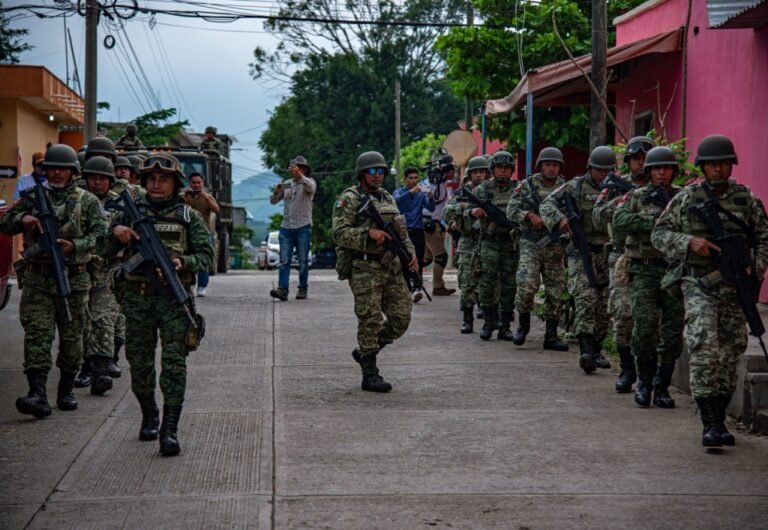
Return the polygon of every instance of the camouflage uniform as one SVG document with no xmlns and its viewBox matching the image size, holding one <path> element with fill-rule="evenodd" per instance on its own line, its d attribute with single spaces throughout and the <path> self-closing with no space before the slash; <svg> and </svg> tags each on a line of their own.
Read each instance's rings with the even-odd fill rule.
<svg viewBox="0 0 768 530">
<path fill-rule="evenodd" d="M 387 267 L 380 262 L 385 251 L 368 237 L 368 229 L 376 227 L 372 220 L 357 214 L 361 201 L 359 187 L 349 187 L 341 193 L 334 209 L 332 225 L 333 240 L 340 249 L 351 257 L 351 271 L 348 279 L 355 301 L 354 311 L 358 319 L 357 352 L 361 357 L 375 356 L 381 348 L 402 336 L 408 328 L 411 317 L 412 301 L 403 277 L 400 262 L 396 257 Z M 375 193 L 368 194 L 377 209 L 385 220 L 391 220 L 400 214 L 395 201 L 387 191 L 382 189 Z M 402 224 L 401 237 L 412 255 L 415 250 Z"/>
<path fill-rule="evenodd" d="M 564 285 L 564 256 L 562 246 L 556 241 L 547 243 L 543 248 L 536 243 L 549 235 L 546 230 L 535 230 L 527 219 L 529 213 L 539 214 L 539 210 L 531 195 L 531 187 L 535 186 L 542 201 L 555 189 L 564 184 L 564 177 L 558 176 L 551 187 L 546 185 L 540 173 L 537 173 L 520 183 L 512 195 L 507 208 L 507 216 L 521 226 L 520 243 L 520 256 L 516 279 L 517 291 L 514 305 L 519 313 L 530 313 L 534 308 L 534 300 L 542 280 L 545 288 L 544 320 L 559 320 L 561 308 L 561 298 Z"/>
<path fill-rule="evenodd" d="M 83 357 L 83 330 L 86 323 L 89 291 L 91 283 L 88 267 L 97 239 L 106 233 L 107 227 L 104 214 L 95 196 L 72 183 L 64 188 L 46 190 L 59 225 L 59 238 L 70 240 L 75 244 L 75 251 L 65 256 L 72 293 L 69 302 L 72 320 L 68 322 L 58 300 L 56 284 L 50 269 L 51 261 L 40 255 L 30 258 L 23 273 L 23 287 L 19 310 L 21 323 L 25 330 L 24 349 L 24 371 L 37 370 L 47 373 L 52 367 L 51 347 L 57 328 L 59 332 L 59 351 L 56 364 L 63 372 L 76 373 Z M 4 214 L 0 221 L 0 232 L 7 235 L 23 233 L 22 219 L 26 214 L 37 216 L 33 198 L 36 192 L 34 188 L 22 195 L 18 202 Z M 24 238 L 25 248 L 36 242 L 25 233 Z"/>
<path fill-rule="evenodd" d="M 471 309 L 478 304 L 477 288 L 480 274 L 480 267 L 478 251 L 478 246 L 479 223 L 471 217 L 470 212 L 471 208 L 466 206 L 466 203 L 458 203 L 455 193 L 450 198 L 444 210 L 444 220 L 447 224 L 456 223 L 456 229 L 460 235 L 456 253 L 457 274 L 459 287 L 461 291 L 460 305 L 462 309 Z M 469 189 L 473 189 L 471 183 L 465 184 Z"/>
<path fill-rule="evenodd" d="M 128 135 L 122 135 L 115 143 L 115 147 L 121 147 L 127 150 L 135 150 L 142 149 L 145 147 L 141 139 L 137 135 L 132 137 Z"/>
<path fill-rule="evenodd" d="M 713 241 L 714 237 L 706 223 L 688 209 L 698 201 L 704 201 L 708 198 L 703 188 L 709 184 L 703 183 L 685 187 L 669 204 L 659 219 L 651 235 L 653 245 L 668 256 L 683 262 L 681 284 L 684 302 L 686 327 L 685 339 L 690 361 L 690 376 L 691 392 L 694 398 L 707 398 L 732 394 L 736 386 L 736 362 L 747 346 L 746 321 L 733 286 L 723 282 L 705 287 L 702 278 L 718 269 L 715 258 L 699 256 L 688 249 L 690 241 L 695 235 Z M 719 198 L 720 205 L 754 229 L 756 238 L 755 261 L 756 278 L 762 278 L 768 264 L 768 225 L 762 201 L 747 187 L 729 179 L 726 192 Z M 724 229 L 732 234 L 744 235 L 742 228 L 721 214 Z"/>
<path fill-rule="evenodd" d="M 224 155 L 224 143 L 218 138 L 214 136 L 213 138 L 209 139 L 206 138 L 202 140 L 200 146 L 202 150 L 216 150 L 219 154 Z"/>
</svg>

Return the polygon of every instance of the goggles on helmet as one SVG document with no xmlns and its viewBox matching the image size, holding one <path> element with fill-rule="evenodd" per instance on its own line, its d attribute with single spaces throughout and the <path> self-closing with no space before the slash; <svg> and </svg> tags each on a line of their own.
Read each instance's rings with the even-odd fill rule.
<svg viewBox="0 0 768 530">
<path fill-rule="evenodd" d="M 494 166 L 504 165 L 513 166 L 514 164 L 514 159 L 507 155 L 499 155 L 493 157 L 492 162 Z"/>
<path fill-rule="evenodd" d="M 652 149 L 655 145 L 647 141 L 643 140 L 644 141 L 638 141 L 632 142 L 628 144 L 626 149 L 625 154 L 630 155 L 640 152 L 646 153 Z"/>
<path fill-rule="evenodd" d="M 366 174 L 373 176 L 376 175 L 382 176 L 386 174 L 386 168 L 376 167 L 372 167 L 374 168 L 369 168 L 365 170 Z"/>
<path fill-rule="evenodd" d="M 154 171 L 158 170 L 162 172 L 171 173 L 176 173 L 179 171 L 179 167 L 174 161 L 164 157 L 156 156 L 151 156 L 145 160 L 142 166 L 142 172 Z"/>
</svg>

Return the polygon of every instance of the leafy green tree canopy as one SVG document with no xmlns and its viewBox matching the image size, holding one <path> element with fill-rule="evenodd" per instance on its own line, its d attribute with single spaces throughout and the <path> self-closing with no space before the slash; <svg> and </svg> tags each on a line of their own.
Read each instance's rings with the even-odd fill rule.
<svg viewBox="0 0 768 530">
<path fill-rule="evenodd" d="M 178 110 L 174 108 L 169 108 L 150 112 L 133 119 L 132 123 L 136 124 L 138 130 L 138 134 L 145 146 L 160 145 L 164 145 L 179 133 L 189 124 L 188 120 L 176 121 L 172 121 Z M 99 126 L 107 128 L 107 136 L 115 141 L 127 132 L 124 125 L 116 126 L 111 126 L 108 124 L 99 124 Z"/>
<path fill-rule="evenodd" d="M 9 22 L 4 13 L 0 13 L 0 64 L 19 64 L 19 55 L 25 51 L 33 49 L 33 46 L 23 42 L 22 38 L 30 33 L 28 29 L 13 29 L 9 27 Z M 2 7 L 2 2 L 0 2 L 0 7 Z"/>
</svg>

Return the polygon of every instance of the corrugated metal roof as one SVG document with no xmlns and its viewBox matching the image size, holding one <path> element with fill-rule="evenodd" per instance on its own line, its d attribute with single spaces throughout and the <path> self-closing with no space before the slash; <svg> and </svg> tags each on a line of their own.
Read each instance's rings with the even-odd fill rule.
<svg viewBox="0 0 768 530">
<path fill-rule="evenodd" d="M 767 0 L 707 0 L 707 5 L 709 24 L 709 28 L 717 28 L 723 26 L 730 20 L 765 2 Z"/>
</svg>

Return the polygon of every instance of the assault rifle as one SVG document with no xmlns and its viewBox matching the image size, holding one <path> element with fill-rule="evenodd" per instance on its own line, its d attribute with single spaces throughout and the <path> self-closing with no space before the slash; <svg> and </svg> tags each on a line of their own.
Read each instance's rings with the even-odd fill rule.
<svg viewBox="0 0 768 530">
<path fill-rule="evenodd" d="M 128 191 L 124 189 L 116 199 L 108 200 L 104 207 L 123 211 L 131 223 L 131 227 L 138 235 L 140 239 L 133 241 L 136 251 L 130 258 L 123 262 L 121 268 L 123 272 L 131 273 L 137 271 L 152 281 L 156 291 L 161 293 L 170 303 L 183 308 L 192 327 L 197 328 L 197 323 L 190 310 L 192 302 L 180 279 L 167 249 L 163 243 L 154 226 L 154 219 L 142 214 Z M 158 275 L 156 268 L 162 274 Z"/>
<path fill-rule="evenodd" d="M 752 246 L 754 245 L 754 230 L 736 216 L 722 207 L 714 193 L 706 183 L 701 186 L 707 195 L 707 200 L 690 207 L 689 211 L 697 215 L 707 224 L 714 235 L 714 243 L 722 250 L 716 253 L 719 271 L 723 281 L 734 287 L 739 304 L 746 318 L 750 334 L 757 338 L 766 359 L 768 362 L 768 352 L 762 338 L 766 330 L 760 316 L 755 303 L 760 289 L 760 281 L 755 275 L 755 269 L 750 250 L 744 238 L 738 235 L 727 233 L 720 217 L 721 213 L 732 222 L 739 226 L 745 233 Z"/>
<path fill-rule="evenodd" d="M 642 200 L 642 203 L 647 204 L 652 204 L 658 206 L 664 210 L 671 199 L 671 197 L 663 186 L 657 186 L 649 193 L 645 194 Z"/>
<path fill-rule="evenodd" d="M 37 218 L 42 226 L 43 231 L 38 238 L 35 244 L 22 252 L 22 256 L 26 262 L 31 258 L 42 253 L 46 253 L 51 257 L 53 278 L 56 284 L 57 292 L 66 315 L 68 321 L 72 320 L 69 302 L 71 292 L 63 250 L 57 241 L 59 237 L 59 225 L 41 180 L 35 177 L 35 183 L 34 204 Z"/>
<path fill-rule="evenodd" d="M 464 185 L 456 191 L 457 197 L 457 201 L 465 201 L 470 203 L 477 207 L 481 208 L 486 214 L 489 221 L 510 231 L 519 227 L 507 217 L 505 212 L 500 209 L 492 203 L 491 199 L 482 199 Z"/>
<path fill-rule="evenodd" d="M 596 287 L 596 280 L 591 252 L 584 232 L 583 223 L 583 217 L 578 210 L 574 199 L 571 194 L 566 192 L 562 194 L 559 200 L 560 204 L 566 211 L 571 233 L 571 241 L 580 254 L 588 281 L 589 287 Z"/>
<path fill-rule="evenodd" d="M 539 214 L 539 209 L 542 199 L 535 185 L 529 180 L 528 184 L 530 189 L 530 194 L 523 199 L 533 206 L 536 214 Z M 559 229 L 556 225 L 548 234 L 537 241 L 536 245 L 541 248 L 545 247 L 550 243 L 558 241 L 561 235 Z"/>
<path fill-rule="evenodd" d="M 618 175 L 615 173 L 611 172 L 599 183 L 599 189 L 603 190 L 607 188 L 618 192 L 622 194 L 627 193 L 635 189 L 634 185 L 624 180 Z"/>
<path fill-rule="evenodd" d="M 369 196 L 365 193 L 361 193 L 361 205 L 357 214 L 370 218 L 379 229 L 387 233 L 389 238 L 385 243 L 385 248 L 400 260 L 402 272 L 407 286 L 411 293 L 421 290 L 428 300 L 432 302 L 432 298 L 424 288 L 422 278 L 418 271 L 414 272 L 410 271 L 408 267 L 413 256 L 405 245 L 400 237 L 399 231 L 395 223 L 389 221 L 385 221 Z"/>
</svg>

